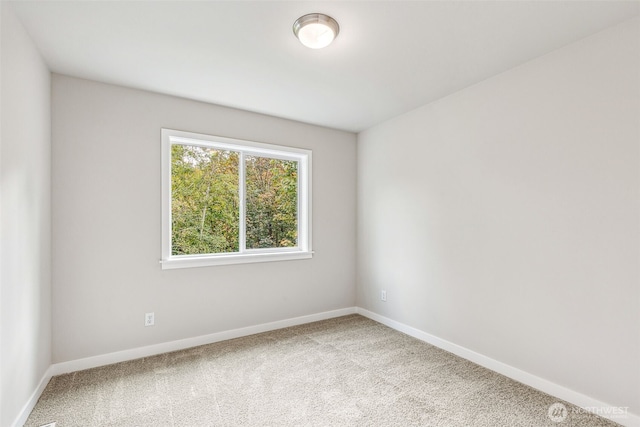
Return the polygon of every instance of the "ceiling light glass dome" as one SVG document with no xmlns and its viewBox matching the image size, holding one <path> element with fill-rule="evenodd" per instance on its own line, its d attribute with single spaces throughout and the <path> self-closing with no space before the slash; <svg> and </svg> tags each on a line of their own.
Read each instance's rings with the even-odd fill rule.
<svg viewBox="0 0 640 427">
<path fill-rule="evenodd" d="M 318 13 L 311 13 L 303 16 L 297 19 L 293 26 L 293 32 L 304 46 L 314 49 L 319 49 L 328 46 L 337 36 L 339 32 L 339 26 L 336 20 L 326 15 Z"/>
</svg>

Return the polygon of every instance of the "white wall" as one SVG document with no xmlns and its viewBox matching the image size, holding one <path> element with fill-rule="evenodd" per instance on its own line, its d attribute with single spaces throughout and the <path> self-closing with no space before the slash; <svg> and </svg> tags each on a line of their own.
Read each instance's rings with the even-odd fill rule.
<svg viewBox="0 0 640 427">
<path fill-rule="evenodd" d="M 51 363 L 51 291 L 50 128 L 50 73 L 25 31 L 6 2 L 1 2 L 1 119 L 0 174 L 1 178 L 0 207 L 0 307 L 1 319 L 0 366 L 1 391 L 0 426 L 12 425 L 33 393 L 37 390 L 41 379 Z"/>
<path fill-rule="evenodd" d="M 639 208 L 640 82 L 640 20 L 634 19 L 372 128 L 358 136 L 358 306 L 403 323 L 598 400 L 640 414 L 640 343 Z M 387 303 L 379 301 L 379 290 L 387 289 Z"/>
<path fill-rule="evenodd" d="M 55 363 L 326 311 L 355 306 L 355 195 L 356 135 L 352 134 L 183 99 L 77 79 L 54 74 L 52 88 L 53 133 L 53 359 Z M 302 260 L 161 271 L 161 224 L 160 131 L 161 127 L 305 148 L 313 150 L 313 242 L 315 254 L 311 260 Z M 155 312 L 155 327 L 143 327 L 144 312 Z"/>
</svg>

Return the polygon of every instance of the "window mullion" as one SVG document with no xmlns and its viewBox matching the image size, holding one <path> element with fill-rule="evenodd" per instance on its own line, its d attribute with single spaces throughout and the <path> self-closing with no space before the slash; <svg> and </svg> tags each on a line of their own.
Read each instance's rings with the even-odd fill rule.
<svg viewBox="0 0 640 427">
<path fill-rule="evenodd" d="M 245 218 L 246 214 L 245 210 L 246 202 L 246 193 L 245 153 L 241 150 L 239 158 L 240 163 L 239 168 L 239 253 L 246 253 L 246 222 Z"/>
</svg>

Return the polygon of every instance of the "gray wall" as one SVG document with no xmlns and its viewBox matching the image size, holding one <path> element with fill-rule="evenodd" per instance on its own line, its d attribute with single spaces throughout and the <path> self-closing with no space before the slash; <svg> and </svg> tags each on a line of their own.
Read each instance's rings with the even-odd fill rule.
<svg viewBox="0 0 640 427">
<path fill-rule="evenodd" d="M 53 161 L 53 362 L 61 362 L 331 310 L 355 306 L 355 193 L 356 135 L 348 133 L 168 96 L 87 81 L 54 74 L 52 87 Z M 313 150 L 313 259 L 173 270 L 162 270 L 158 261 L 161 255 L 160 131 L 161 127 L 304 148 Z M 143 327 L 144 312 L 155 312 L 155 327 Z"/>
<path fill-rule="evenodd" d="M 640 32 L 638 19 L 634 19 L 365 131 L 358 137 L 358 306 L 403 323 L 601 401 L 620 406 L 640 415 L 640 301 L 639 252 Z M 387 303 L 379 301 L 379 290 L 387 289 Z"/>
<path fill-rule="evenodd" d="M 6 2 L 1 2 L 1 55 L 2 67 L 1 86 L 0 187 L 0 374 L 0 425 L 7 426 L 12 424 L 42 379 L 51 362 L 51 279 L 50 154 L 50 73 L 25 31 Z"/>
</svg>

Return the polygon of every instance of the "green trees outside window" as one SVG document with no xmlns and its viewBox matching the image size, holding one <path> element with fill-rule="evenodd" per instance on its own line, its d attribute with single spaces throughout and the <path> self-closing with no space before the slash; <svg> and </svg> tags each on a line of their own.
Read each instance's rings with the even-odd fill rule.
<svg viewBox="0 0 640 427">
<path fill-rule="evenodd" d="M 244 156 L 234 151 L 192 145 L 172 144 L 171 149 L 171 255 L 187 255 L 233 253 L 240 251 L 242 242 L 245 249 L 279 248 L 296 247 L 298 242 L 298 161 L 284 160 L 248 154 Z M 244 158 L 244 189 L 242 185 L 240 162 Z M 245 224 L 241 224 L 241 206 L 243 206 Z M 244 231 L 245 242 L 239 241 Z M 244 194 L 244 201 L 240 200 L 240 194 Z"/>
<path fill-rule="evenodd" d="M 246 156 L 246 249 L 285 247 L 295 247 L 297 243 L 297 162 L 253 156 Z"/>
</svg>

